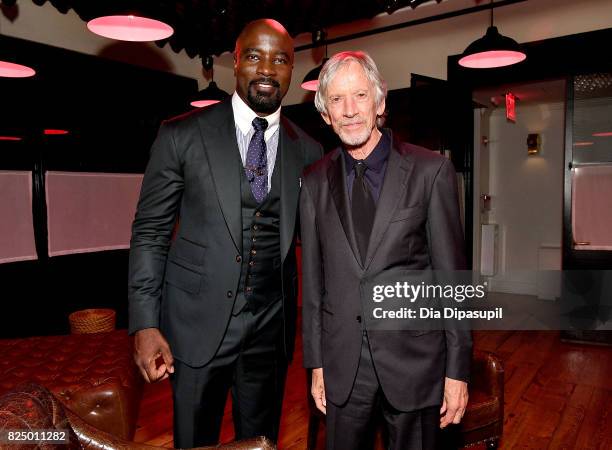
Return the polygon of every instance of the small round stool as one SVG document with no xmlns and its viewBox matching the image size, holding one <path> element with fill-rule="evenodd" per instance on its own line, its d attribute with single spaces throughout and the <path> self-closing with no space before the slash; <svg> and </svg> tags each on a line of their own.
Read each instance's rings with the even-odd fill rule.
<svg viewBox="0 0 612 450">
<path fill-rule="evenodd" d="M 71 334 L 83 334 L 107 332 L 115 330 L 116 316 L 116 312 L 112 309 L 86 309 L 74 312 L 69 315 Z"/>
</svg>

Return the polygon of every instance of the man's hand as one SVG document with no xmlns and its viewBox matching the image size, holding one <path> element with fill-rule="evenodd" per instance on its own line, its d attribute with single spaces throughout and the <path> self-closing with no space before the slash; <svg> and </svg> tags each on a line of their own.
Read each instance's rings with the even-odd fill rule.
<svg viewBox="0 0 612 450">
<path fill-rule="evenodd" d="M 443 403 L 440 412 L 441 416 L 440 421 L 440 428 L 444 428 L 452 423 L 459 424 L 465 412 L 468 401 L 468 390 L 467 383 L 462 381 L 453 379 L 446 377 L 445 380 Z"/>
<path fill-rule="evenodd" d="M 311 393 L 314 399 L 317 408 L 326 415 L 326 403 L 324 383 L 323 372 L 323 368 L 316 368 L 312 370 L 312 378 Z"/>
<path fill-rule="evenodd" d="M 168 378 L 169 374 L 174 373 L 173 358 L 168 343 L 157 328 L 148 328 L 140 330 L 135 333 L 134 352 L 134 359 L 144 379 L 149 383 L 163 380 Z M 156 360 L 161 356 L 164 362 L 158 367 L 156 367 Z"/>
</svg>

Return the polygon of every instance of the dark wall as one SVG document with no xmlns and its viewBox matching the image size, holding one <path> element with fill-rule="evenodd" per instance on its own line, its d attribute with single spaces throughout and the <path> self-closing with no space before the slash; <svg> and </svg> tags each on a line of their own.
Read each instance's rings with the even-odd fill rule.
<svg viewBox="0 0 612 450">
<path fill-rule="evenodd" d="M 19 55 L 19 62 L 36 68 L 38 74 L 34 78 L 20 79 L 0 78 L 0 135 L 17 135 L 24 138 L 20 142 L 0 141 L 0 170 L 25 170 L 33 172 L 33 210 L 38 260 L 0 264 L 0 284 L 3 312 L 0 316 L 0 337 L 68 333 L 68 313 L 80 309 L 94 307 L 116 308 L 119 326 L 127 326 L 127 249 L 47 258 L 46 217 L 44 194 L 44 174 L 46 170 L 143 173 L 148 158 L 149 150 L 161 120 L 191 110 L 187 100 L 197 92 L 196 80 L 21 40 L 0 36 L 0 57 L 14 61 L 10 55 Z M 66 129 L 70 134 L 61 136 L 45 136 L 41 131 L 46 128 Z"/>
<path fill-rule="evenodd" d="M 44 194 L 44 171 L 51 170 L 117 172 L 142 172 L 146 165 L 149 150 L 161 120 L 189 110 L 187 99 L 197 91 L 197 82 L 193 80 L 29 42 L 0 36 L 0 48 L 10 47 L 28 59 L 20 62 L 35 66 L 39 73 L 32 79 L 13 80 L 0 78 L 0 134 L 18 134 L 25 138 L 20 142 L 0 141 L 0 170 L 31 170 L 34 175 L 34 212 L 36 238 L 39 260 L 0 265 L 0 278 L 6 314 L 0 315 L 0 337 L 68 333 L 68 313 L 80 309 L 94 307 L 112 307 L 117 311 L 119 327 L 127 325 L 127 249 L 47 258 L 46 217 Z M 462 98 L 444 82 L 413 83 L 415 88 L 390 91 L 387 99 L 388 125 L 400 138 L 436 151 L 451 150 L 454 164 L 460 172 L 468 167 L 466 140 L 471 143 L 471 100 Z M 330 150 L 338 145 L 338 138 L 323 121 L 311 102 L 284 107 L 284 113 Z M 67 136 L 43 136 L 43 128 L 62 128 L 71 131 Z"/>
</svg>

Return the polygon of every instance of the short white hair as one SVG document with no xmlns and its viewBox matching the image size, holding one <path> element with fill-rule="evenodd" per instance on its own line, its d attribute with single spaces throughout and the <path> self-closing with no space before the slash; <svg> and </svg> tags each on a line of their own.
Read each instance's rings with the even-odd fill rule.
<svg viewBox="0 0 612 450">
<path fill-rule="evenodd" d="M 319 84 L 316 92 L 314 101 L 316 109 L 321 113 L 327 115 L 328 113 L 326 101 L 328 85 L 339 70 L 352 62 L 359 64 L 363 69 L 365 74 L 375 91 L 375 101 L 377 109 L 381 105 L 387 94 L 387 86 L 372 58 L 366 52 L 360 51 L 344 51 L 336 54 L 329 59 L 323 67 L 318 78 Z M 384 123 L 384 116 L 377 117 L 377 126 L 381 127 Z"/>
</svg>

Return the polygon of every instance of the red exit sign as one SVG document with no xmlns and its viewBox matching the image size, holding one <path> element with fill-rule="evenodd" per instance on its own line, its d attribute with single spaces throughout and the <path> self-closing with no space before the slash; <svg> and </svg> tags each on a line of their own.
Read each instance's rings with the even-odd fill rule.
<svg viewBox="0 0 612 450">
<path fill-rule="evenodd" d="M 516 96 L 510 92 L 505 94 L 506 106 L 506 116 L 507 120 L 512 122 L 515 123 L 516 121 L 516 109 L 515 111 L 516 103 Z"/>
</svg>

